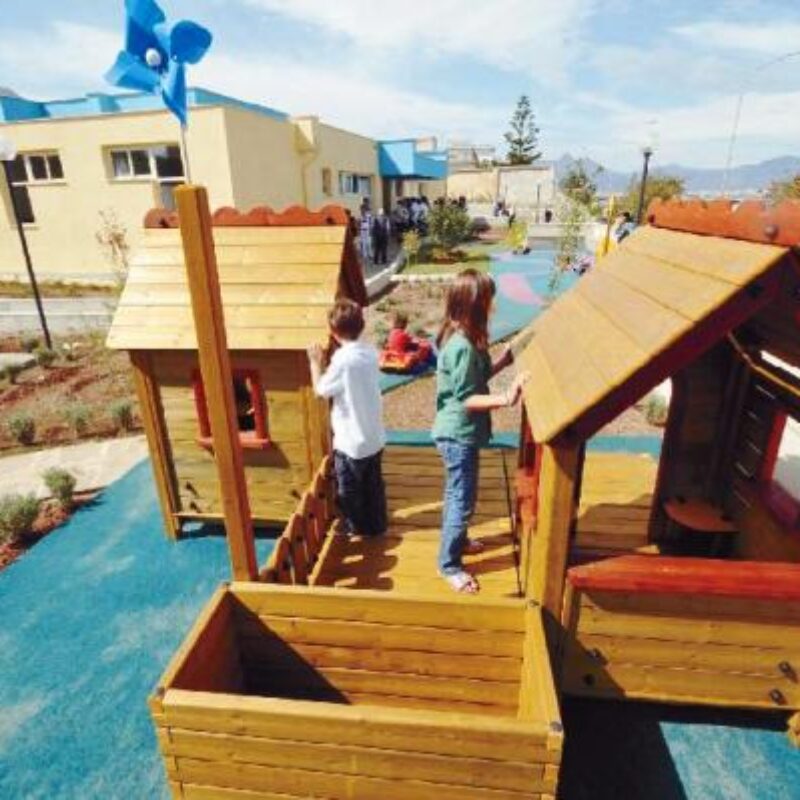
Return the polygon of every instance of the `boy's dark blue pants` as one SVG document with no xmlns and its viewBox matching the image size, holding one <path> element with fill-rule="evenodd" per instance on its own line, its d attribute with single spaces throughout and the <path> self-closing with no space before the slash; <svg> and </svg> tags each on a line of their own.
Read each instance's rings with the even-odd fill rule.
<svg viewBox="0 0 800 800">
<path fill-rule="evenodd" d="M 367 536 L 374 536 L 384 533 L 388 527 L 385 488 L 382 473 L 382 450 L 372 456 L 361 459 L 354 459 L 338 451 L 334 451 L 334 465 L 337 487 L 337 503 L 344 518 L 353 532 Z"/>
</svg>

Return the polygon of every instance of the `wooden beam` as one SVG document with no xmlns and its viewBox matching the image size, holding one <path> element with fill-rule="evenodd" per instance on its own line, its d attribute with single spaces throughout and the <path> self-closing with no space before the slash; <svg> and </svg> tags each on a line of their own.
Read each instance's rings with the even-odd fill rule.
<svg viewBox="0 0 800 800">
<path fill-rule="evenodd" d="M 242 452 L 235 409 L 231 366 L 227 343 L 217 265 L 206 189 L 198 186 L 182 186 L 175 191 L 180 221 L 186 267 L 197 337 L 199 362 L 206 395 L 221 497 L 233 576 L 237 580 L 257 580 L 257 567 L 252 520 L 244 473 Z"/>
<path fill-rule="evenodd" d="M 566 567 L 572 528 L 579 500 L 576 490 L 582 459 L 581 454 L 583 444 L 570 447 L 543 446 L 541 471 L 539 487 L 539 507 L 527 588 L 527 596 L 542 606 L 552 654 L 554 650 L 554 625 L 558 626 L 561 616 Z"/>
<path fill-rule="evenodd" d="M 148 444 L 156 488 L 167 535 L 170 539 L 178 539 L 181 527 L 180 520 L 176 515 L 181 510 L 174 466 L 169 444 L 168 432 L 165 424 L 159 390 L 152 373 L 152 359 L 147 353 L 139 351 L 131 351 L 129 355 L 133 368 L 134 382 L 137 393 L 143 425 Z"/>
</svg>

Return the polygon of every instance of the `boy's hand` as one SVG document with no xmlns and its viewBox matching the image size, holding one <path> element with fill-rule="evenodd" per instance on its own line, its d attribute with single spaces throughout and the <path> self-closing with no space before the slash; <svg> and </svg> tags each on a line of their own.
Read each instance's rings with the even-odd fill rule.
<svg viewBox="0 0 800 800">
<path fill-rule="evenodd" d="M 311 363 L 319 366 L 322 364 L 324 353 L 322 345 L 315 343 L 307 348 L 307 354 Z"/>
</svg>

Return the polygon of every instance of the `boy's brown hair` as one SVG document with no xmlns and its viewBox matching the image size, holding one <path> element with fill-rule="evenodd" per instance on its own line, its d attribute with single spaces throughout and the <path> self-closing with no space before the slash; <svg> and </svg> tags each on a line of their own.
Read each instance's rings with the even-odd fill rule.
<svg viewBox="0 0 800 800">
<path fill-rule="evenodd" d="M 342 339 L 349 340 L 355 340 L 359 338 L 365 326 L 362 308 L 359 304 L 349 299 L 339 299 L 328 313 L 328 320 L 332 332 Z"/>
<path fill-rule="evenodd" d="M 393 318 L 393 327 L 397 329 L 405 329 L 408 324 L 408 315 L 403 311 L 394 311 Z"/>
</svg>

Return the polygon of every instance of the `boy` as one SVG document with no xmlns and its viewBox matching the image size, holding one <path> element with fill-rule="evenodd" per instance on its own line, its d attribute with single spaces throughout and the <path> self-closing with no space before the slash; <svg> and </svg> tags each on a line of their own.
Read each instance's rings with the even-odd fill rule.
<svg viewBox="0 0 800 800">
<path fill-rule="evenodd" d="M 386 350 L 393 353 L 402 354 L 409 352 L 417 353 L 416 364 L 426 364 L 431 360 L 432 352 L 431 343 L 424 339 L 411 336 L 407 331 L 408 317 L 404 311 L 396 311 L 393 316 L 393 327 L 389 334 L 386 345 Z"/>
<path fill-rule="evenodd" d="M 328 369 L 322 374 L 323 351 L 321 345 L 313 345 L 308 351 L 314 391 L 318 396 L 332 400 L 331 422 L 334 440 L 334 464 L 337 486 L 337 500 L 344 522 L 343 533 L 373 536 L 383 534 L 388 526 L 384 483 L 382 478 L 381 459 L 385 440 L 382 418 L 382 401 L 379 384 L 378 356 L 374 346 L 358 340 L 365 326 L 361 307 L 350 299 L 336 301 L 328 316 L 331 335 L 339 346 L 331 359 Z"/>
</svg>

